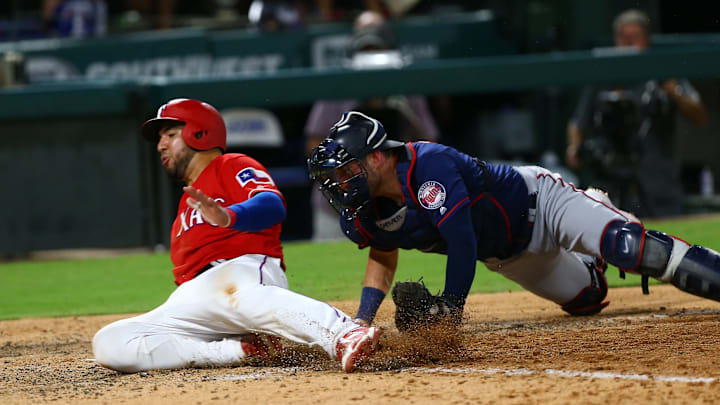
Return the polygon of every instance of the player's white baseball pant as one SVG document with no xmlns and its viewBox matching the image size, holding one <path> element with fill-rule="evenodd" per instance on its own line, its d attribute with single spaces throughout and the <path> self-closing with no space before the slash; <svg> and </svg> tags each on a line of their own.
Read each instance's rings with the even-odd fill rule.
<svg viewBox="0 0 720 405">
<path fill-rule="evenodd" d="M 619 219 L 626 221 L 633 220 L 630 215 L 614 207 L 611 202 L 586 193 L 569 183 L 565 183 L 559 174 L 537 166 L 514 167 L 524 178 L 530 194 L 537 193 L 537 203 L 531 239 L 527 248 L 523 253 L 505 260 L 489 259 L 485 263 L 489 269 L 500 273 L 537 295 L 562 305 L 576 297 L 578 293 L 592 283 L 587 267 L 582 263 L 594 257 L 601 257 L 600 244 L 602 234 L 607 224 L 611 221 Z"/>
<path fill-rule="evenodd" d="M 147 313 L 112 323 L 99 330 L 93 340 L 93 350 L 97 361 L 105 367 L 124 372 L 135 372 L 153 369 L 230 365 L 245 357 L 240 340 L 240 335 L 251 333 L 263 333 L 283 337 L 295 342 L 321 347 L 332 357 L 336 355 L 336 341 L 357 326 L 346 314 L 327 304 L 288 290 L 287 279 L 278 259 L 260 255 L 245 255 L 215 266 L 178 287 L 162 305 Z"/>
</svg>

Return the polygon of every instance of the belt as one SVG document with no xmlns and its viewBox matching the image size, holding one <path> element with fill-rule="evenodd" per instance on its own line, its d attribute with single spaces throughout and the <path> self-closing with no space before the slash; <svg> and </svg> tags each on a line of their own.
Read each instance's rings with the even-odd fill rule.
<svg viewBox="0 0 720 405">
<path fill-rule="evenodd" d="M 536 216 L 537 200 L 537 192 L 534 192 L 528 195 L 528 221 L 531 225 L 534 224 Z"/>
<path fill-rule="evenodd" d="M 212 261 L 206 265 L 197 272 L 193 278 L 197 277 L 198 276 L 208 270 L 225 262 L 227 262 L 227 259 L 218 259 L 213 261 Z"/>
<path fill-rule="evenodd" d="M 536 217 L 537 199 L 537 192 L 534 192 L 528 195 L 528 216 L 527 220 L 528 226 L 525 230 L 523 237 L 524 241 L 521 245 L 523 250 L 527 248 L 531 239 L 535 221 Z"/>
</svg>

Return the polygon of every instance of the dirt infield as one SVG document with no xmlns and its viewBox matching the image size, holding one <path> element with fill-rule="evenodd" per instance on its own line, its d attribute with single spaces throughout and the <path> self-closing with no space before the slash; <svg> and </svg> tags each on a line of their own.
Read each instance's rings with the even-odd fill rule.
<svg viewBox="0 0 720 405">
<path fill-rule="evenodd" d="M 392 301 L 385 301 L 376 322 L 386 330 L 381 351 L 355 373 L 347 376 L 322 352 L 288 344 L 294 351 L 264 362 L 225 368 L 158 371 L 129 375 L 116 373 L 98 366 L 91 358 L 90 341 L 96 329 L 123 316 L 108 316 L 0 321 L 0 404 L 168 403 L 179 404 L 222 403 L 265 403 L 322 404 L 326 403 L 509 404 L 720 404 L 720 304 L 685 294 L 669 286 L 655 287 L 644 297 L 638 288 L 610 290 L 611 304 L 602 314 L 582 319 L 566 316 L 559 308 L 528 293 L 506 293 L 471 296 L 466 309 L 466 319 L 460 334 L 452 336 L 401 337 L 392 325 Z M 352 314 L 357 303 L 341 302 L 334 304 Z"/>
</svg>

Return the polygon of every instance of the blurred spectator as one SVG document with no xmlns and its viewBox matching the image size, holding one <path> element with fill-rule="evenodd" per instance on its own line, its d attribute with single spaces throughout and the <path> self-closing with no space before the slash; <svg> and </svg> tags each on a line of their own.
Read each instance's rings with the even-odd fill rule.
<svg viewBox="0 0 720 405">
<path fill-rule="evenodd" d="M 320 19 L 323 21 L 329 21 L 348 20 L 359 11 L 368 10 L 382 15 L 384 11 L 381 0 L 316 0 L 316 4 L 319 12 Z"/>
<path fill-rule="evenodd" d="M 254 0 L 250 5 L 248 11 L 248 20 L 251 26 L 263 31 L 275 31 L 298 28 L 303 25 L 305 10 L 304 5 L 302 1 L 273 0 Z"/>
<path fill-rule="evenodd" d="M 252 26 L 265 31 L 272 31 L 295 28 L 305 23 L 341 21 L 346 21 L 364 10 L 372 10 L 382 15 L 385 12 L 380 0 L 344 0 L 340 1 L 332 0 L 252 0 L 248 9 L 248 20 Z"/>
<path fill-rule="evenodd" d="M 621 209 L 635 212 L 638 216 L 649 217 L 681 214 L 683 206 L 683 192 L 678 164 L 673 160 L 673 148 L 676 111 L 696 125 L 705 125 L 707 118 L 705 109 L 697 91 L 684 79 L 667 79 L 662 81 L 652 80 L 634 85 L 589 87 L 584 90 L 574 115 L 568 126 L 566 160 L 569 168 L 578 169 L 582 166 L 589 168 L 593 183 L 603 187 L 616 199 L 615 203 Z M 650 24 L 646 14 L 638 10 L 627 10 L 615 18 L 613 25 L 614 41 L 618 50 L 642 51 L 650 47 Z"/>
<path fill-rule="evenodd" d="M 439 135 L 435 122 L 431 115 L 425 98 L 420 96 L 392 96 L 365 100 L 343 100 L 319 101 L 314 104 L 305 127 L 305 134 L 307 138 L 307 150 L 309 151 L 327 136 L 327 132 L 346 110 L 355 110 L 364 112 L 375 117 L 384 117 L 385 126 L 391 136 L 403 141 L 422 139 L 436 141 Z M 353 27 L 352 54 L 353 60 L 350 65 L 358 69 L 387 67 L 389 63 L 392 67 L 403 61 L 396 48 L 392 33 L 384 18 L 375 12 L 367 11 L 357 16 Z"/>
<path fill-rule="evenodd" d="M 421 96 L 412 96 L 395 95 L 387 97 L 381 97 L 364 100 L 349 100 L 317 101 L 312 108 L 305 126 L 306 150 L 308 154 L 328 133 L 333 124 L 338 121 L 343 112 L 353 110 L 363 112 L 383 122 L 390 138 L 403 141 L 424 140 L 436 141 L 439 137 L 439 133 L 425 98 Z M 360 69 L 393 66 L 401 60 L 399 53 L 395 48 L 395 42 L 390 29 L 382 15 L 372 11 L 367 11 L 360 14 L 353 23 L 354 34 L 352 43 L 353 67 Z M 328 239 L 342 236 L 337 223 L 337 214 L 318 191 L 314 189 L 313 200 L 314 224 L 314 239 Z"/>
<path fill-rule="evenodd" d="M 120 24 L 124 26 L 142 25 L 142 20 L 145 20 L 144 24 L 149 24 L 149 28 L 158 29 L 169 29 L 175 27 L 174 16 L 177 4 L 177 0 L 126 0 L 124 9 Z"/>
<path fill-rule="evenodd" d="M 107 31 L 107 7 L 105 1 L 101 0 L 43 0 L 42 13 L 43 11 L 43 18 L 48 24 L 53 34 L 64 37 L 83 38 L 104 36 Z"/>
<path fill-rule="evenodd" d="M 316 0 L 318 6 L 323 20 L 327 21 L 346 20 L 351 16 L 361 10 L 366 10 L 374 12 L 387 17 L 398 18 L 408 15 L 433 15 L 447 13 L 453 13 L 465 11 L 475 10 L 486 7 L 487 0 L 446 0 L 442 1 L 426 0 Z"/>
</svg>

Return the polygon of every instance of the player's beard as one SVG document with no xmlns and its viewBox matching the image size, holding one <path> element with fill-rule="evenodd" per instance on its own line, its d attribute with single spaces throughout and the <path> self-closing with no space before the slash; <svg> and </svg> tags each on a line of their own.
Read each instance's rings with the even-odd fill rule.
<svg viewBox="0 0 720 405">
<path fill-rule="evenodd" d="M 169 166 L 165 168 L 168 175 L 171 179 L 179 183 L 185 182 L 185 177 L 189 164 L 193 157 L 195 152 L 191 148 L 187 148 L 172 157 L 172 161 L 174 162 L 174 166 Z"/>
</svg>

